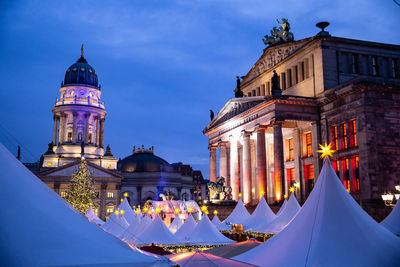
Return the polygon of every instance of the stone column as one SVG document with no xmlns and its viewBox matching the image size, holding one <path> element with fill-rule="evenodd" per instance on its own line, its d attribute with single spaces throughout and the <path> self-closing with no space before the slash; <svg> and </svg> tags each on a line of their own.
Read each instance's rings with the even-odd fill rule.
<svg viewBox="0 0 400 267">
<path fill-rule="evenodd" d="M 282 122 L 275 122 L 273 126 L 274 142 L 274 162 L 275 184 L 275 196 L 278 201 L 282 200 L 284 192 L 285 192 L 284 183 L 284 159 L 283 150 L 282 127 Z"/>
<path fill-rule="evenodd" d="M 77 113 L 75 112 L 73 112 L 73 122 L 72 137 L 72 142 L 75 143 L 77 142 Z"/>
<path fill-rule="evenodd" d="M 267 199 L 267 189 L 266 168 L 266 154 L 265 133 L 265 129 L 263 128 L 259 127 L 256 129 L 257 135 L 257 177 L 259 186 L 259 190 L 258 195 L 260 200 L 263 195 L 266 201 Z"/>
<path fill-rule="evenodd" d="M 98 116 L 96 118 L 96 146 L 99 146 L 100 138 L 99 139 L 100 129 L 100 120 Z"/>
<path fill-rule="evenodd" d="M 252 202 L 252 195 L 251 188 L 252 190 L 251 173 L 251 153 L 250 138 L 250 134 L 246 132 L 242 132 L 243 148 L 243 200 L 245 204 L 248 204 Z"/>
<path fill-rule="evenodd" d="M 87 141 L 89 141 L 88 139 L 89 127 L 89 123 L 90 113 L 86 113 L 85 116 L 85 135 L 83 139 L 85 144 L 86 144 L 90 143 Z"/>
<path fill-rule="evenodd" d="M 228 164 L 227 149 L 226 144 L 225 142 L 221 142 L 219 146 L 220 147 L 219 156 L 220 154 L 219 167 L 220 172 L 219 170 L 220 177 L 223 177 L 225 180 L 225 185 L 228 184 Z"/>
<path fill-rule="evenodd" d="M 64 143 L 64 136 L 65 120 L 65 114 L 63 113 L 60 114 L 59 132 L 59 136 L 58 141 L 59 145 Z"/>
<path fill-rule="evenodd" d="M 137 201 L 136 205 L 142 205 L 142 186 L 138 186 L 136 187 L 137 191 Z"/>
<path fill-rule="evenodd" d="M 216 160 L 216 147 L 214 146 L 209 146 L 210 154 L 210 182 L 216 182 L 217 175 Z"/>
<path fill-rule="evenodd" d="M 57 115 L 54 114 L 53 119 L 54 123 L 53 128 L 53 145 L 56 145 L 57 141 L 57 122 L 58 120 Z"/>
<path fill-rule="evenodd" d="M 230 144 L 230 185 L 232 189 L 232 198 L 237 201 L 238 200 L 239 186 L 238 181 L 239 177 L 238 158 L 238 151 L 237 140 L 232 138 L 231 137 Z"/>
<path fill-rule="evenodd" d="M 102 147 L 104 146 L 104 124 L 105 118 L 101 118 L 100 121 L 100 140 L 99 144 L 101 148 Z"/>
</svg>

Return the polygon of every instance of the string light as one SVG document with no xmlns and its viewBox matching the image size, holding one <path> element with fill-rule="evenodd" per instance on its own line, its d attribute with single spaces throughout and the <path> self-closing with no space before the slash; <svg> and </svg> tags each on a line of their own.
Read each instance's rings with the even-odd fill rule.
<svg viewBox="0 0 400 267">
<path fill-rule="evenodd" d="M 288 196 L 287 194 L 284 194 L 284 197 L 285 199 L 289 197 Z"/>
<path fill-rule="evenodd" d="M 124 215 L 125 211 L 121 209 L 120 212 L 121 215 Z"/>
<path fill-rule="evenodd" d="M 215 215 L 219 214 L 218 213 L 218 210 L 214 210 L 213 213 Z"/>
<path fill-rule="evenodd" d="M 117 209 L 115 212 L 115 215 L 119 215 L 119 211 Z"/>
</svg>

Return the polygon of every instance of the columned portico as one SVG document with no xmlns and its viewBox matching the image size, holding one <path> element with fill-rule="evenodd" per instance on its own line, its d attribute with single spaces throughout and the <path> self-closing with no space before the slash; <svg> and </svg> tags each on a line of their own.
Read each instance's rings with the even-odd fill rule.
<svg viewBox="0 0 400 267">
<path fill-rule="evenodd" d="M 210 155 L 210 182 L 216 182 L 217 173 L 216 160 L 216 148 L 215 146 L 211 146 L 209 147 Z"/>
<path fill-rule="evenodd" d="M 259 200 L 263 195 L 266 200 L 267 198 L 267 189 L 266 168 L 266 149 L 265 134 L 265 130 L 266 129 L 261 126 L 256 127 L 257 139 L 257 150 L 256 148 L 257 154 L 257 176 L 259 192 L 258 191 L 258 196 Z"/>
<path fill-rule="evenodd" d="M 225 142 L 220 142 L 219 147 L 220 148 L 219 153 L 220 158 L 219 159 L 219 176 L 224 178 L 225 180 L 225 184 L 229 183 L 228 182 L 228 160 L 227 147 L 227 143 Z"/>
<path fill-rule="evenodd" d="M 283 195 L 285 191 L 284 184 L 285 186 L 284 175 L 284 158 L 283 151 L 282 128 L 282 122 L 275 122 L 273 125 L 274 152 L 274 165 L 275 187 L 276 185 L 275 192 L 276 200 L 280 201 L 283 197 Z"/>
<path fill-rule="evenodd" d="M 238 200 L 239 186 L 239 175 L 238 154 L 238 147 L 237 140 L 232 137 L 230 137 L 230 185 L 232 189 L 232 198 L 237 201 Z"/>
<path fill-rule="evenodd" d="M 251 171 L 251 154 L 250 137 L 250 133 L 243 131 L 242 134 L 243 156 L 242 155 L 243 161 L 243 200 L 245 204 L 248 204 L 252 202 L 252 195 L 251 188 L 252 190 Z"/>
</svg>

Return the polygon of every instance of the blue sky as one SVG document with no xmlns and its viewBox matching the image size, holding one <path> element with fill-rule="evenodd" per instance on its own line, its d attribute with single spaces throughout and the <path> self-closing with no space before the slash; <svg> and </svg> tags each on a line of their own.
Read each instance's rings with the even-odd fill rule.
<svg viewBox="0 0 400 267">
<path fill-rule="evenodd" d="M 131 154 L 133 145 L 155 146 L 155 153 L 170 162 L 182 161 L 202 170 L 204 176 L 208 178 L 208 158 L 207 139 L 201 132 L 209 121 L 209 109 L 213 109 L 216 113 L 233 94 L 236 75 L 245 75 L 262 53 L 264 46 L 261 39 L 276 23 L 276 18 L 288 18 L 296 40 L 315 35 L 319 31 L 314 25 L 320 21 L 328 21 L 332 24 L 326 29 L 334 36 L 389 43 L 400 44 L 400 8 L 391 0 L 285 1 L 238 1 L 232 0 L 150 1 L 15 1 L 0 2 L 0 141 L 15 153 L 17 143 L 21 144 L 23 161 L 30 162 L 36 161 L 45 150 L 52 137 L 52 116 L 51 109 L 58 94 L 59 87 L 67 68 L 79 58 L 81 44 L 85 43 L 85 58 L 97 70 L 108 114 L 105 126 L 105 144 L 110 144 L 112 151 L 117 158 L 122 158 Z"/>
</svg>

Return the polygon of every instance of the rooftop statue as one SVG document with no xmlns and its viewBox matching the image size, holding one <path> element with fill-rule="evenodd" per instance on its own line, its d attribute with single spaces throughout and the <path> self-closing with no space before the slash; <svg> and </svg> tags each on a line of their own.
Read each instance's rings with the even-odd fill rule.
<svg viewBox="0 0 400 267">
<path fill-rule="evenodd" d="M 272 45 L 280 43 L 289 42 L 294 40 L 294 36 L 292 32 L 289 32 L 290 28 L 290 25 L 287 19 L 283 18 L 282 17 L 282 22 L 281 22 L 277 19 L 278 24 L 282 25 L 279 28 L 275 27 L 270 31 L 271 36 L 265 35 L 263 39 L 262 39 L 265 45 Z"/>
</svg>

